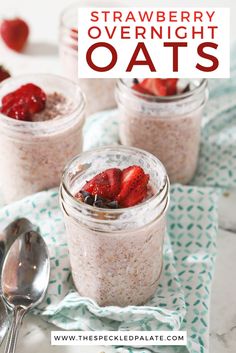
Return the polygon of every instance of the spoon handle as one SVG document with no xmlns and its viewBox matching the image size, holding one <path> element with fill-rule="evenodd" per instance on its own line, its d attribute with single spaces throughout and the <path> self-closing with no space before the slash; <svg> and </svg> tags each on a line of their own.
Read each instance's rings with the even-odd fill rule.
<svg viewBox="0 0 236 353">
<path fill-rule="evenodd" d="M 13 318 L 10 329 L 8 334 L 6 343 L 4 353 L 14 353 L 15 351 L 16 344 L 20 327 L 24 316 L 26 311 L 24 308 L 20 307 L 15 307 L 13 311 Z"/>
</svg>

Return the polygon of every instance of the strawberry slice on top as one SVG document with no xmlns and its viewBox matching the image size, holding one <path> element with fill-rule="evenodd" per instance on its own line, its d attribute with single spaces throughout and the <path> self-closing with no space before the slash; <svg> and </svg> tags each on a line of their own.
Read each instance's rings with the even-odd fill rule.
<svg viewBox="0 0 236 353">
<path fill-rule="evenodd" d="M 23 85 L 14 91 L 9 93 L 2 98 L 2 107 L 0 108 L 0 112 L 12 118 L 19 120 L 27 121 L 31 121 L 33 115 L 40 112 L 45 109 L 46 103 L 46 93 L 39 87 L 32 83 L 30 83 Z"/>
<path fill-rule="evenodd" d="M 100 200 L 105 206 L 107 200 L 114 202 L 121 208 L 130 207 L 136 205 L 141 202 L 146 198 L 147 194 L 147 187 L 149 180 L 149 175 L 145 173 L 143 169 L 138 166 L 134 165 L 122 170 L 118 168 L 114 168 L 108 169 L 98 174 L 85 184 L 80 192 L 74 196 L 79 200 L 81 200 L 81 194 L 84 194 L 86 196 L 86 200 L 90 202 L 90 196 L 97 196 L 104 199 Z M 93 205 L 93 202 L 89 203 Z"/>
<path fill-rule="evenodd" d="M 114 200 L 115 196 L 119 193 L 121 180 L 121 175 L 122 173 L 120 169 L 116 168 L 112 168 L 104 171 L 100 173 L 93 178 L 85 184 L 82 190 L 87 192 L 91 194 L 92 195 L 97 195 L 106 199 L 110 200 Z"/>
<path fill-rule="evenodd" d="M 147 80 L 149 79 L 145 79 L 144 81 L 141 82 L 139 82 L 135 83 L 132 87 L 132 89 L 142 94 L 150 94 L 148 95 L 153 94 L 144 86 L 146 85 L 142 83 L 145 81 L 146 80 Z"/>
<path fill-rule="evenodd" d="M 166 87 L 167 96 L 176 95 L 177 93 L 177 87 L 178 79 L 172 78 L 167 79 L 163 80 Z"/>
<path fill-rule="evenodd" d="M 137 83 L 132 86 L 132 89 L 144 94 L 147 94 L 157 96 L 167 96 L 176 95 L 177 93 L 177 85 L 178 79 L 171 79 L 173 78 L 166 79 L 154 78 L 156 79 L 149 78 L 147 78 Z"/>
<path fill-rule="evenodd" d="M 121 207 L 130 207 L 135 205 L 143 201 L 147 195 L 147 187 L 149 180 L 149 175 L 145 173 L 143 169 L 139 166 L 134 165 L 127 168 L 122 171 L 121 182 L 121 188 L 119 193 L 116 198 L 116 199 Z"/>
</svg>

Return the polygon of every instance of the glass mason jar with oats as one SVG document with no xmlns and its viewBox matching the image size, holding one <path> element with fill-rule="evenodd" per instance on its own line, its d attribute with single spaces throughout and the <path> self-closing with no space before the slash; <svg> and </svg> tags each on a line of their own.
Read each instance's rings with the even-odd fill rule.
<svg viewBox="0 0 236 353">
<path fill-rule="evenodd" d="M 83 94 L 77 84 L 65 78 L 49 74 L 33 74 L 15 77 L 5 80 L 0 86 L 0 104 L 1 108 L 0 117 L 0 182 L 5 202 L 12 202 L 20 199 L 27 195 L 53 187 L 59 186 L 62 172 L 66 163 L 82 150 L 82 130 L 84 122 L 85 99 Z M 32 111 L 40 101 L 40 93 L 46 100 L 45 108 L 29 117 Z M 10 110 L 5 109 L 3 102 L 14 97 L 10 104 Z M 24 101 L 26 92 L 21 91 L 26 89 L 28 87 L 27 97 L 28 101 Z M 14 118 L 5 114 L 13 115 L 17 115 Z M 21 99 L 21 103 L 16 102 L 18 98 Z M 36 94 L 32 93 L 32 90 L 36 90 Z M 30 109 L 24 111 L 25 107 Z"/>
<path fill-rule="evenodd" d="M 208 97 L 207 80 L 203 79 L 181 80 L 178 83 L 178 87 L 165 86 L 160 79 L 148 79 L 142 80 L 120 79 L 117 84 L 116 89 L 116 98 L 119 109 L 119 122 L 120 140 L 123 145 L 131 146 L 143 149 L 157 156 L 165 166 L 171 182 L 186 184 L 192 179 L 196 170 L 198 159 L 203 111 L 205 105 Z M 167 79 L 165 84 L 170 84 L 172 79 Z"/>
<path fill-rule="evenodd" d="M 163 257 L 163 244 L 166 226 L 166 215 L 169 199 L 169 181 L 164 167 L 156 157 L 142 150 L 126 147 L 106 147 L 81 154 L 71 161 L 65 169 L 60 190 L 60 200 L 66 227 L 71 265 L 74 283 L 80 295 L 94 299 L 100 306 L 115 305 L 122 306 L 143 304 L 155 293 L 162 269 Z M 149 174 L 149 184 L 151 195 L 135 206 L 113 209 L 96 207 L 79 201 L 75 196 L 85 182 L 98 173 L 107 168 L 126 168 L 131 165 L 138 165 Z"/>
</svg>

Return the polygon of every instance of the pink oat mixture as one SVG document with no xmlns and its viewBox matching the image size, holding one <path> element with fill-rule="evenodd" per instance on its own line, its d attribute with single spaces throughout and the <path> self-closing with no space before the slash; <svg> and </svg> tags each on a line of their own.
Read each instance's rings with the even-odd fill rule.
<svg viewBox="0 0 236 353">
<path fill-rule="evenodd" d="M 59 93 L 55 92 L 47 95 L 46 105 L 45 109 L 41 112 L 34 115 L 33 116 L 33 121 L 35 122 L 44 121 L 61 118 L 61 117 L 69 114 L 73 111 L 74 107 L 74 105 L 73 101 Z"/>
<path fill-rule="evenodd" d="M 157 116 L 145 116 L 145 113 L 136 113 L 120 108 L 120 139 L 122 144 L 143 149 L 153 154 L 158 157 L 164 165 L 171 182 L 186 184 L 191 180 L 194 175 L 197 165 L 200 142 L 201 123 L 202 113 L 198 112 L 183 116 L 161 118 Z"/>
<path fill-rule="evenodd" d="M 89 297 L 96 301 L 97 305 L 104 306 L 115 305 L 123 307 L 129 305 L 140 305 L 145 303 L 156 291 L 162 268 L 162 261 L 163 243 L 165 231 L 165 218 L 158 219 L 151 224 L 147 225 L 143 228 L 130 231 L 125 231 L 119 234 L 113 232 L 107 233 L 102 233 L 90 230 L 89 231 L 78 223 L 73 222 L 67 217 L 65 217 L 72 270 L 72 274 L 75 286 L 81 296 Z"/>
</svg>

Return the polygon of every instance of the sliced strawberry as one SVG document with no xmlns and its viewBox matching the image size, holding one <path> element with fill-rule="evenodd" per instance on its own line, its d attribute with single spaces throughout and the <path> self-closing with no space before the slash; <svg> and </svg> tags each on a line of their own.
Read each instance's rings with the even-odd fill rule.
<svg viewBox="0 0 236 353">
<path fill-rule="evenodd" d="M 97 175 L 85 184 L 82 190 L 87 192 L 93 195 L 97 195 L 104 198 L 109 200 L 113 200 L 120 190 L 121 181 L 121 177 L 122 173 L 120 169 L 116 168 L 110 168 L 112 169 L 108 169 Z"/>
<path fill-rule="evenodd" d="M 145 173 L 141 167 L 134 165 L 127 168 L 122 171 L 117 168 L 108 169 L 100 173 L 86 183 L 79 193 L 85 196 L 86 200 L 83 201 L 88 204 L 93 199 L 93 206 L 106 208 L 129 207 L 133 206 L 143 201 L 147 195 L 147 187 L 149 180 L 149 175 Z M 95 196 L 96 200 L 92 197 Z M 76 197 L 78 198 L 76 193 Z"/>
<path fill-rule="evenodd" d="M 164 83 L 161 79 L 144 79 L 141 83 L 144 88 L 150 92 L 150 94 L 152 94 L 156 96 L 166 96 L 166 91 L 167 93 L 166 87 Z"/>
<path fill-rule="evenodd" d="M 146 197 L 147 193 L 147 186 L 149 179 L 149 175 L 145 174 L 142 168 L 138 166 L 134 165 L 127 168 L 123 170 L 121 178 L 121 187 L 120 192 L 117 196 L 116 199 L 121 207 L 128 207 L 136 205 L 140 202 Z"/>
<path fill-rule="evenodd" d="M 165 84 L 167 89 L 167 95 L 169 96 L 178 94 L 177 93 L 177 85 L 178 79 L 170 78 L 165 80 Z"/>
<path fill-rule="evenodd" d="M 7 71 L 1 64 L 0 66 L 0 82 L 1 82 L 6 79 L 10 77 L 12 75 L 10 75 L 9 71 Z"/>
<path fill-rule="evenodd" d="M 151 94 L 151 92 L 150 92 L 144 87 L 143 86 L 141 83 L 137 83 L 133 85 L 132 88 L 134 90 L 140 93 L 145 94 Z"/>
<path fill-rule="evenodd" d="M 120 200 L 127 196 L 127 195 L 132 189 L 136 187 L 137 184 L 142 178 L 145 174 L 142 168 L 138 166 L 134 165 L 129 167 L 128 167 L 123 170 L 121 178 L 121 189 L 119 194 L 118 197 Z"/>
<path fill-rule="evenodd" d="M 46 100 L 46 95 L 44 91 L 39 87 L 31 83 L 24 85 L 20 88 L 20 94 L 22 94 L 22 99 L 24 103 L 28 105 L 28 109 L 31 114 L 33 114 L 37 113 L 41 111 L 45 108 Z"/>
<path fill-rule="evenodd" d="M 137 205 L 145 199 L 147 195 L 147 186 L 149 179 L 149 175 L 145 174 L 143 177 L 132 191 L 129 192 L 128 196 L 127 196 L 122 200 L 119 201 L 119 205 L 122 207 L 129 207 Z"/>
<path fill-rule="evenodd" d="M 10 105 L 12 106 L 8 109 L 7 109 L 3 107 L 1 108 L 1 112 L 6 115 L 17 120 L 28 121 L 30 121 L 31 116 L 28 110 L 26 105 L 22 103 L 17 103 L 13 105 Z"/>
<path fill-rule="evenodd" d="M 177 85 L 178 79 L 162 79 L 157 78 L 153 79 L 145 79 L 139 83 L 132 86 L 132 88 L 139 92 L 153 95 L 158 96 L 166 96 L 175 95 L 177 92 Z"/>
<path fill-rule="evenodd" d="M 2 105 L 1 112 L 6 115 L 13 118 L 18 119 L 18 116 L 22 118 L 19 120 L 30 120 L 33 114 L 38 113 L 44 109 L 46 104 L 46 95 L 44 91 L 39 87 L 31 83 L 22 86 L 18 89 L 6 95 L 2 98 Z"/>
<path fill-rule="evenodd" d="M 108 179 L 110 187 L 110 197 L 113 199 L 119 193 L 121 185 L 121 179 L 122 173 L 120 169 L 116 168 L 111 168 L 113 169 L 108 169 L 106 172 Z"/>
<path fill-rule="evenodd" d="M 11 49 L 18 52 L 21 52 L 25 45 L 27 41 L 29 34 L 29 27 L 25 21 L 19 18 L 15 18 L 13 19 L 6 19 L 2 21 L 0 28 L 0 33 L 5 44 Z"/>
</svg>

